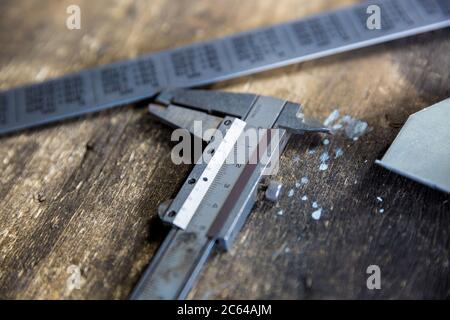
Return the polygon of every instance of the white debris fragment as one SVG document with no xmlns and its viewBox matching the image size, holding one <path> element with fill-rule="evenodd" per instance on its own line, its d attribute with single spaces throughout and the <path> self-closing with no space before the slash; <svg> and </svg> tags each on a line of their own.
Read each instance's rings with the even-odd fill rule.
<svg viewBox="0 0 450 320">
<path fill-rule="evenodd" d="M 346 136 L 350 139 L 354 140 L 355 141 L 357 140 L 367 131 L 368 127 L 368 123 L 364 121 L 360 120 L 357 119 L 347 115 L 342 118 L 342 122 L 344 123 Z"/>
<path fill-rule="evenodd" d="M 82 286 L 85 282 L 86 281 L 82 276 L 80 267 L 76 265 L 71 265 L 67 268 L 66 273 L 70 274 L 66 281 L 66 290 L 67 294 L 69 294 L 75 289 L 80 290 Z"/>
<path fill-rule="evenodd" d="M 383 199 L 382 198 L 378 196 L 377 199 L 379 202 L 383 202 Z"/>
<path fill-rule="evenodd" d="M 302 177 L 300 180 L 295 183 L 296 188 L 300 188 L 303 184 L 304 185 L 308 184 L 309 180 L 307 177 Z"/>
<path fill-rule="evenodd" d="M 319 206 L 317 202 L 313 202 L 312 205 L 313 208 L 316 209 L 319 207 Z"/>
<path fill-rule="evenodd" d="M 332 125 L 339 118 L 340 114 L 338 109 L 333 110 L 324 122 L 324 126 L 328 127 Z"/>
<path fill-rule="evenodd" d="M 294 155 L 293 161 L 294 163 L 298 163 L 300 160 L 300 156 L 296 155 L 295 157 Z"/>
<path fill-rule="evenodd" d="M 320 161 L 323 163 L 327 162 L 330 158 L 329 154 L 328 152 L 324 152 L 320 157 Z"/>
<path fill-rule="evenodd" d="M 292 189 L 291 188 L 288 194 L 288 197 L 293 197 L 294 193 L 294 190 Z"/>
<path fill-rule="evenodd" d="M 326 146 L 330 144 L 330 143 L 329 139 L 325 139 L 321 142 L 324 143 L 322 144 Z"/>
<path fill-rule="evenodd" d="M 380 209 L 379 211 L 380 213 L 384 213 L 385 210 L 384 209 Z"/>
<path fill-rule="evenodd" d="M 319 169 L 320 171 L 324 171 L 328 169 L 328 164 L 326 163 L 330 158 L 328 152 L 324 152 L 320 157 L 321 165 L 320 163 Z"/>
<path fill-rule="evenodd" d="M 316 149 L 310 149 L 308 152 L 309 155 L 314 155 L 316 153 Z"/>
<path fill-rule="evenodd" d="M 282 209 L 278 211 L 277 214 L 279 216 L 281 216 L 285 213 L 284 212 Z"/>
<path fill-rule="evenodd" d="M 307 201 L 308 200 L 308 196 L 306 195 L 305 195 L 300 199 L 303 201 Z"/>
<path fill-rule="evenodd" d="M 335 133 L 342 129 L 343 127 L 343 125 L 339 123 L 337 124 L 336 124 L 331 127 L 331 131 L 334 133 Z"/>
<path fill-rule="evenodd" d="M 313 216 L 311 217 L 315 220 L 319 220 L 321 217 L 322 213 L 322 209 L 317 209 L 319 210 L 314 211 L 311 216 Z"/>
<path fill-rule="evenodd" d="M 344 152 L 342 148 L 338 147 L 339 148 L 336 148 L 335 152 L 335 156 L 334 158 L 336 159 L 340 157 L 344 154 Z"/>
<path fill-rule="evenodd" d="M 340 118 L 339 110 L 336 109 L 331 113 L 323 123 L 326 127 L 330 128 L 333 133 L 335 133 L 341 129 L 345 129 L 345 133 L 347 137 L 355 141 L 359 139 L 367 130 L 369 128 L 367 122 L 354 118 L 349 115 L 345 115 Z"/>
</svg>

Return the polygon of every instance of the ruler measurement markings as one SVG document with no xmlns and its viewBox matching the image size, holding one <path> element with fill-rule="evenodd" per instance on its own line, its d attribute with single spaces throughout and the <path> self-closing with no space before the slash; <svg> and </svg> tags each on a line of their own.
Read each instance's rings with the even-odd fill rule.
<svg viewBox="0 0 450 320">
<path fill-rule="evenodd" d="M 420 24 L 424 24 L 426 23 L 425 18 L 420 10 L 416 2 L 409 0 L 399 0 L 400 4 L 404 10 L 408 12 L 410 16 L 413 21 L 420 21 Z"/>
<path fill-rule="evenodd" d="M 242 171 L 244 166 L 238 166 L 235 164 L 224 164 L 220 170 L 218 175 L 213 183 L 215 189 L 220 189 L 224 192 L 207 192 L 205 196 L 188 226 L 186 231 L 198 232 L 204 234 L 205 230 L 210 226 L 217 212 L 223 204 L 226 199 L 227 195 L 230 191 L 230 189 L 235 183 L 239 177 Z"/>
<path fill-rule="evenodd" d="M 99 96 L 98 92 L 94 75 L 94 70 L 86 70 L 86 72 L 83 72 L 87 75 L 86 78 L 88 79 L 89 85 L 89 89 L 91 90 L 92 94 L 92 101 L 93 101 L 92 105 L 87 106 L 87 108 L 92 108 L 95 106 L 99 106 L 100 104 L 99 100 Z"/>
<path fill-rule="evenodd" d="M 19 88 L 14 104 L 18 116 L 14 125 L 0 124 L 0 133 L 31 126 L 136 101 L 150 97 L 160 90 L 167 87 L 187 87 L 201 85 L 290 64 L 349 50 L 423 32 L 445 27 L 450 25 L 450 3 L 446 0 L 420 0 L 408 1 L 381 0 L 374 3 L 382 7 L 382 17 L 384 26 L 382 30 L 368 30 L 365 24 L 368 16 L 365 10 L 368 4 L 362 4 L 286 23 L 242 33 L 215 40 L 148 55 L 129 61 L 119 62 L 56 79 L 49 80 L 38 84 Z M 344 18 L 348 15 L 351 17 L 350 21 Z M 81 83 L 77 83 L 80 79 L 84 79 Z M 94 83 L 94 89 L 90 83 Z"/>
<path fill-rule="evenodd" d="M 267 139 L 264 145 L 257 144 L 251 147 L 251 155 L 248 163 L 245 164 L 241 174 L 228 195 L 226 200 L 220 209 L 209 229 L 207 235 L 213 239 L 215 239 L 221 230 L 223 225 L 230 213 L 233 209 L 242 192 L 245 188 L 247 184 L 254 172 L 258 166 L 259 160 L 259 155 L 265 152 L 267 147 L 271 140 L 271 130 L 266 130 L 264 135 L 260 141 L 264 141 L 265 137 Z"/>
<path fill-rule="evenodd" d="M 169 64 L 169 74 L 173 80 L 170 86 L 178 86 L 183 87 L 197 84 L 214 77 L 222 76 L 226 69 L 223 63 L 226 59 L 223 53 L 218 46 L 219 42 L 214 41 L 204 42 L 206 43 L 196 44 L 182 48 L 175 49 L 167 52 Z"/>
<path fill-rule="evenodd" d="M 429 1 L 419 0 L 415 0 L 416 5 L 415 6 L 419 12 L 421 12 L 425 20 L 430 20 L 436 17 L 437 16 L 450 16 L 450 3 L 446 0 L 437 0 Z"/>
<path fill-rule="evenodd" d="M 262 176 L 268 174 L 270 170 L 269 167 L 273 167 L 280 159 L 276 158 L 276 154 L 281 154 L 285 147 L 290 136 L 290 134 L 284 129 L 278 131 L 277 138 L 271 140 L 267 145 L 270 150 L 269 162 L 260 162 L 249 178 L 246 184 L 243 188 L 240 195 L 236 200 L 234 206 L 228 214 L 228 216 L 222 221 L 220 230 L 218 230 L 218 233 L 212 234 L 210 232 L 213 228 L 211 227 L 208 232 L 209 236 L 216 239 L 219 246 L 223 249 L 229 250 L 231 247 L 237 235 L 243 226 L 254 205 L 257 200 L 257 193 L 259 181 L 260 181 Z"/>
<path fill-rule="evenodd" d="M 283 35 L 286 40 L 286 41 L 288 44 L 293 56 L 297 55 L 296 54 L 296 48 L 294 44 L 294 42 L 287 28 L 289 26 L 285 24 L 284 24 L 277 27 L 278 28 L 281 30 L 282 30 Z"/>
<path fill-rule="evenodd" d="M 225 198 L 213 209 L 220 210 L 214 218 L 214 222 L 218 219 L 218 215 L 225 216 L 231 210 L 229 206 L 234 204 L 232 203 L 227 203 L 229 199 L 233 203 L 232 196 L 232 192 L 236 193 L 237 188 L 243 188 L 243 185 L 249 180 L 242 175 L 247 171 L 257 168 L 251 164 L 252 169 L 249 169 L 248 161 L 254 160 L 255 164 L 259 154 L 258 150 L 264 153 L 270 141 L 270 132 L 265 131 L 263 136 L 257 136 L 261 139 L 254 144 L 250 144 L 251 140 L 247 145 L 246 135 L 241 135 L 235 145 L 234 152 L 238 151 L 237 144 L 247 146 L 245 162 L 241 165 L 226 164 L 221 172 L 225 173 L 228 168 L 232 172 L 225 176 L 230 177 L 230 181 L 221 181 L 220 178 L 218 184 L 228 191 L 221 193 Z M 258 127 L 271 128 L 277 119 L 283 109 L 286 102 L 275 98 L 259 96 L 255 101 L 251 110 L 245 120 L 249 129 L 257 129 Z M 265 136 L 269 137 L 265 145 L 259 147 L 259 143 L 264 140 Z M 211 224 L 217 224 L 212 221 L 208 221 L 208 228 L 211 228 Z M 224 187 L 227 183 L 227 188 Z"/>
<path fill-rule="evenodd" d="M 437 7 L 440 12 L 441 12 L 443 16 L 450 16 L 450 3 L 446 0 L 435 0 L 436 2 Z"/>
<path fill-rule="evenodd" d="M 227 41 L 223 40 L 225 41 L 220 41 L 219 45 L 221 46 L 224 53 L 226 57 L 228 64 L 228 70 L 234 70 L 235 68 L 235 66 L 232 60 L 231 55 L 231 54 L 228 47 L 227 46 Z"/>
<path fill-rule="evenodd" d="M 162 72 L 164 76 L 166 81 L 165 84 L 166 87 L 170 87 L 170 83 L 174 83 L 173 82 L 170 76 L 169 67 L 170 64 L 168 59 L 168 55 L 163 52 L 153 55 L 155 56 L 155 60 L 159 60 L 160 63 L 159 63 L 162 67 Z"/>
<path fill-rule="evenodd" d="M 0 124 L 5 125 L 9 124 L 10 120 L 9 119 L 10 101 L 10 97 L 11 95 L 7 93 L 2 93 L 4 94 L 0 94 Z"/>
<path fill-rule="evenodd" d="M 37 121 L 66 114 L 69 111 L 82 111 L 86 105 L 92 101 L 86 102 L 92 95 L 85 90 L 86 85 L 82 74 L 75 74 L 61 79 L 45 82 L 44 85 L 36 84 L 20 88 L 18 91 L 16 106 L 19 112 L 21 121 L 28 121 L 32 120 Z"/>
<path fill-rule="evenodd" d="M 20 116 L 20 110 L 18 100 L 19 102 L 19 92 L 23 90 L 23 88 L 19 88 L 14 90 L 13 89 L 14 94 L 14 98 L 15 120 L 14 126 L 18 125 L 21 121 Z M 1 133 L 1 129 L 0 127 L 0 131 Z M 8 94 L 8 92 L 5 93 Z"/>
<path fill-rule="evenodd" d="M 6 126 L 10 126 L 10 127 L 14 126 L 14 124 L 19 122 L 18 116 L 19 117 L 17 110 L 18 110 L 17 105 L 17 93 L 18 89 L 10 91 L 5 95 L 10 97 L 9 98 L 8 105 L 8 110 L 9 115 L 5 124 Z M 1 133 L 1 129 L 0 127 L 0 131 Z"/>
<path fill-rule="evenodd" d="M 122 99 L 132 95 L 134 93 L 135 89 L 130 82 L 130 78 L 129 71 L 131 64 L 121 63 L 116 65 L 104 67 L 97 71 L 97 76 L 99 80 L 100 95 L 100 99 L 103 103 L 107 103 L 118 99 Z"/>
<path fill-rule="evenodd" d="M 220 189 L 224 192 L 207 192 L 204 198 L 186 229 L 186 231 L 194 232 L 206 238 L 206 232 L 214 220 L 217 213 L 225 201 L 230 190 L 229 188 L 225 188 L 224 185 L 227 184 L 231 186 L 236 182 L 240 175 L 243 167 L 236 167 L 232 165 L 225 165 L 221 170 L 228 173 L 222 176 L 222 178 L 215 181 L 216 189 Z"/>
<path fill-rule="evenodd" d="M 335 30 L 335 34 L 344 41 L 348 43 L 349 42 L 353 39 L 355 39 L 355 35 L 352 35 L 353 27 L 354 26 L 350 23 L 346 23 L 343 19 L 345 12 L 340 12 L 330 16 L 329 20 L 329 24 L 330 28 Z"/>
<path fill-rule="evenodd" d="M 426 16 L 434 15 L 436 13 L 437 3 L 434 1 L 415 0 L 416 5 L 417 3 L 418 8 L 422 9 L 422 13 L 424 11 Z"/>
<path fill-rule="evenodd" d="M 152 58 L 148 57 L 150 58 L 145 59 L 141 59 L 136 62 L 132 67 L 132 72 L 135 84 L 140 87 L 144 86 L 161 87 L 156 72 L 156 67 Z"/>
<path fill-rule="evenodd" d="M 414 25 L 414 21 L 411 17 L 411 12 L 412 14 L 415 7 L 414 7 L 411 2 L 408 9 L 402 6 L 402 4 L 401 0 L 400 1 L 394 2 L 392 4 L 393 19 L 396 20 L 400 20 L 402 21 L 409 26 Z"/>
<path fill-rule="evenodd" d="M 450 16 L 450 3 L 445 1 L 446 0 L 438 0 L 438 5 L 440 8 L 444 16 Z"/>
<path fill-rule="evenodd" d="M 345 26 L 346 25 L 349 31 L 352 35 L 351 38 L 356 40 L 357 38 L 357 42 L 360 42 L 362 38 L 362 35 L 354 21 L 352 17 L 352 13 L 348 10 L 347 10 L 340 12 L 341 20 L 346 22 Z"/>
<path fill-rule="evenodd" d="M 326 48 L 336 48 L 350 42 L 352 39 L 345 28 L 342 28 L 342 23 L 340 23 L 338 14 L 333 15 L 319 16 L 292 23 L 287 30 L 295 40 L 294 42 L 298 49 L 298 56 L 312 54 L 328 49 Z M 338 28 L 338 30 L 334 30 L 334 28 Z"/>
<path fill-rule="evenodd" d="M 191 219 L 194 215 L 207 191 L 211 185 L 224 162 L 225 162 L 226 158 L 234 146 L 235 143 L 245 128 L 245 122 L 236 118 L 231 125 L 224 138 L 212 157 L 198 181 L 195 184 L 186 201 L 185 201 L 175 217 L 173 224 L 183 229 L 187 227 Z"/>
<path fill-rule="evenodd" d="M 242 33 L 228 38 L 225 41 L 227 47 L 230 51 L 233 58 L 234 64 L 239 70 L 249 69 L 274 62 L 286 59 L 287 57 L 291 57 L 294 53 L 289 50 L 289 44 L 282 35 L 279 27 L 269 27 L 258 31 Z"/>
<path fill-rule="evenodd" d="M 94 71 L 93 74 L 95 81 L 99 99 L 102 105 L 106 105 L 117 100 L 127 101 L 132 100 L 147 91 L 148 94 L 150 88 L 158 88 L 159 80 L 156 74 L 152 74 L 152 71 L 157 71 L 152 58 L 146 58 L 146 60 L 139 59 L 128 63 L 122 62 L 105 66 Z M 137 68 L 141 68 L 141 73 L 134 72 Z M 143 71 L 141 67 L 145 68 Z"/>
</svg>

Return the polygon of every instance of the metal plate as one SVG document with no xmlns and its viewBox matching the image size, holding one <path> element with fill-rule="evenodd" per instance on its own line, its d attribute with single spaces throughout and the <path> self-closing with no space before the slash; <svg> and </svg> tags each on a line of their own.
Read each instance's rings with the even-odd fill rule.
<svg viewBox="0 0 450 320">
<path fill-rule="evenodd" d="M 450 193 L 450 98 L 444 101 L 432 106 L 412 115 L 408 120 L 381 161 L 376 162 L 382 166 L 397 173 L 434 188 Z"/>
</svg>

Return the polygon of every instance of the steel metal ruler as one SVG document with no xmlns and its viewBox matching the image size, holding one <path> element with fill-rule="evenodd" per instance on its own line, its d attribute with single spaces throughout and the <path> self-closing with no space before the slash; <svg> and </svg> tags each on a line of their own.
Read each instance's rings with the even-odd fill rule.
<svg viewBox="0 0 450 320">
<path fill-rule="evenodd" d="M 379 0 L 366 2 L 339 10 L 308 17 L 295 21 L 245 32 L 214 40 L 147 55 L 133 60 L 106 65 L 37 84 L 25 86 L 0 93 L 0 134 L 129 103 L 152 97 L 166 88 L 194 87 L 299 62 L 372 45 L 450 26 L 450 0 Z M 378 5 L 381 10 L 381 29 L 370 30 L 367 26 L 368 15 L 367 10 L 369 5 Z"/>
</svg>

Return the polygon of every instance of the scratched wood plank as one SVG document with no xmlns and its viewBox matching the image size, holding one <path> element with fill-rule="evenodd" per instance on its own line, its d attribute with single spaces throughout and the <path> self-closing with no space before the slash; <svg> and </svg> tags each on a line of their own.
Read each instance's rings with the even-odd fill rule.
<svg viewBox="0 0 450 320">
<path fill-rule="evenodd" d="M 351 141 L 341 133 L 329 138 L 331 144 L 323 146 L 323 136 L 307 136 L 293 139 L 285 152 L 277 179 L 284 181 L 286 192 L 276 207 L 260 200 L 230 253 L 213 255 L 189 298 L 285 298 L 289 299 L 342 298 L 448 298 L 450 294 L 449 263 L 450 200 L 447 196 L 374 166 L 374 160 L 380 158 L 409 114 L 450 96 L 450 30 L 443 30 L 396 42 L 280 69 L 215 85 L 213 89 L 265 94 L 302 102 L 308 114 L 323 119 L 335 109 L 368 122 L 372 130 L 357 141 Z M 170 130 L 149 118 L 141 104 L 120 108 L 0 138 L 0 298 L 75 299 L 122 299 L 127 297 L 167 231 L 157 220 L 157 204 L 175 195 L 190 167 L 176 167 L 170 160 Z M 256 0 L 186 1 L 47 1 L 34 2 L 8 0 L 0 3 L 0 90 L 147 53 L 292 19 L 349 4 L 357 1 Z M 78 3 L 82 9 L 82 30 L 69 32 L 65 27 L 66 6 Z M 366 289 L 366 267 L 374 263 L 382 269 L 382 290 L 372 291 Z M 328 171 L 318 171 L 320 154 L 328 150 L 332 154 L 339 147 L 344 150 L 344 156 L 331 160 Z M 324 209 L 319 221 L 311 218 L 314 200 Z M 309 183 L 296 189 L 295 184 L 302 177 L 308 177 Z M 74 286 L 74 275 L 82 275 Z M 292 197 L 287 196 L 290 189 L 295 190 Z"/>
</svg>

